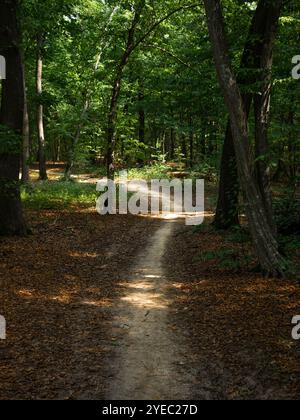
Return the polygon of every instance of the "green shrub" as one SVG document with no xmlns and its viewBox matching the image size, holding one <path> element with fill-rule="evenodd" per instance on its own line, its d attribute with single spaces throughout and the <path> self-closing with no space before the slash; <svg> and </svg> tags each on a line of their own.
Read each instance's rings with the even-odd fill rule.
<svg viewBox="0 0 300 420">
<path fill-rule="evenodd" d="M 216 183 L 218 179 L 218 173 L 216 167 L 206 163 L 202 163 L 193 167 L 191 174 L 191 177 L 199 179 L 203 179 L 209 182 L 211 182 Z"/>
<path fill-rule="evenodd" d="M 95 205 L 95 201 L 97 198 L 96 185 L 71 182 L 52 182 L 48 181 L 22 187 L 21 195 L 24 203 L 27 208 L 38 210 L 58 210 L 67 209 L 73 206 L 89 207 Z"/>
<path fill-rule="evenodd" d="M 169 177 L 170 167 L 163 163 L 155 163 L 155 164 L 147 166 L 141 168 L 137 168 L 129 169 L 128 172 L 128 179 L 133 180 L 137 180 L 137 179 L 149 181 L 150 180 L 160 179 L 164 179 Z"/>
</svg>

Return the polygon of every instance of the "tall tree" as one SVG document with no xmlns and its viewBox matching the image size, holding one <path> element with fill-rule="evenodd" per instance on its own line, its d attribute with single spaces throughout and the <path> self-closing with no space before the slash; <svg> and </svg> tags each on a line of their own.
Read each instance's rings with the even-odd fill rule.
<svg viewBox="0 0 300 420">
<path fill-rule="evenodd" d="M 46 159 L 46 146 L 44 128 L 44 110 L 42 98 L 43 64 L 44 35 L 45 34 L 39 33 L 37 37 L 37 46 L 36 69 L 36 91 L 38 103 L 37 104 L 37 122 L 38 144 L 39 166 L 39 176 L 41 180 L 47 180 Z"/>
<path fill-rule="evenodd" d="M 107 152 L 106 156 L 107 172 L 109 178 L 114 178 L 114 165 L 113 167 L 114 160 L 113 153 L 114 155 L 117 114 L 118 100 L 121 92 L 121 88 L 124 70 L 132 53 L 136 47 L 135 38 L 136 31 L 140 21 L 142 12 L 145 6 L 145 0 L 140 0 L 136 6 L 131 25 L 128 31 L 126 47 L 117 68 L 113 86 L 108 116 L 107 131 Z"/>
<path fill-rule="evenodd" d="M 258 57 L 259 63 L 260 75 L 258 79 L 260 85 L 259 92 L 255 94 L 254 99 L 255 129 L 256 169 L 257 181 L 260 189 L 270 225 L 276 236 L 276 226 L 274 222 L 273 206 L 271 186 L 269 159 L 269 149 L 268 132 L 270 117 L 270 109 L 272 82 L 273 53 L 276 36 L 278 31 L 279 21 L 284 2 L 283 0 L 276 1 L 266 0 L 268 11 L 265 20 L 265 30 L 261 37 L 261 52 Z"/>
<path fill-rule="evenodd" d="M 257 71 L 261 68 L 262 79 L 267 78 L 261 81 L 262 88 L 265 92 L 255 94 L 256 133 L 257 145 L 256 149 L 258 161 L 257 168 L 259 175 L 258 179 L 261 179 L 260 186 L 263 196 L 267 200 L 265 204 L 269 215 L 269 222 L 272 223 L 272 203 L 268 178 L 268 169 L 263 160 L 258 157 L 266 154 L 267 150 L 267 132 L 270 97 L 270 76 L 272 64 L 273 47 L 277 30 L 280 13 L 283 5 L 283 1 L 273 3 L 273 0 L 260 0 L 257 7 L 252 20 L 247 40 L 242 57 L 238 79 L 238 83 L 246 91 L 242 95 L 245 111 L 248 118 L 253 100 L 253 86 L 257 81 Z M 214 224 L 219 229 L 227 229 L 235 225 L 239 224 L 239 184 L 237 178 L 237 165 L 232 135 L 230 120 L 228 120 L 222 156 L 220 176 L 219 193 L 215 219 Z M 263 139 L 259 134 L 261 128 L 263 131 Z"/>
<path fill-rule="evenodd" d="M 28 104 L 26 88 L 25 77 L 25 70 L 24 72 L 24 104 L 23 127 L 23 131 L 22 136 L 23 134 L 22 149 L 22 182 L 24 183 L 28 183 L 30 178 L 30 170 L 29 166 L 30 152 L 30 132 L 29 119 Z M 23 54 L 22 57 L 23 59 Z"/>
<path fill-rule="evenodd" d="M 121 92 L 122 83 L 125 69 L 132 54 L 153 32 L 157 28 L 164 22 L 180 11 L 194 8 L 198 5 L 182 6 L 176 8 L 168 13 L 163 17 L 154 22 L 144 33 L 140 38 L 136 39 L 136 33 L 142 18 L 142 14 L 146 4 L 146 0 L 138 0 L 135 6 L 132 21 L 127 33 L 126 47 L 117 66 L 116 72 L 113 85 L 109 108 L 106 134 L 107 138 L 107 146 L 106 155 L 107 173 L 109 178 L 114 178 L 114 154 L 116 139 L 116 128 L 118 112 L 118 103 Z"/>
<path fill-rule="evenodd" d="M 237 159 L 238 172 L 241 185 L 244 196 L 247 217 L 255 248 L 262 270 L 268 275 L 276 276 L 284 274 L 285 266 L 285 262 L 278 250 L 278 244 L 268 221 L 268 215 L 265 208 L 263 198 L 258 184 L 252 169 L 253 166 L 246 113 L 244 107 L 242 96 L 238 85 L 236 75 L 233 73 L 225 31 L 225 25 L 220 0 L 204 0 L 207 17 L 210 36 L 214 54 L 214 58 L 220 85 L 224 94 L 226 104 L 230 115 L 234 146 Z"/>
<path fill-rule="evenodd" d="M 0 123 L 0 234 L 22 234 L 26 233 L 26 226 L 23 213 L 20 195 L 19 180 L 21 149 L 24 103 L 24 77 L 22 61 L 19 45 L 20 45 L 20 35 L 17 17 L 19 4 L 17 0 L 8 0 L 0 2 L 0 54 L 6 58 L 6 80 L 2 80 Z"/>
<path fill-rule="evenodd" d="M 85 86 L 83 94 L 84 102 L 76 129 L 75 133 L 72 137 L 70 151 L 69 149 L 67 164 L 65 170 L 65 177 L 68 181 L 71 177 L 72 171 L 74 164 L 76 148 L 79 141 L 84 124 L 85 118 L 89 110 L 91 105 L 91 101 L 93 90 L 89 82 L 89 85 Z M 95 62 L 93 65 L 92 74 L 94 78 L 101 64 L 102 57 L 104 52 L 109 46 L 109 41 L 106 39 L 108 30 L 112 22 L 114 16 L 117 12 L 120 6 L 115 6 L 112 10 L 105 26 L 102 30 L 99 45 L 99 51 L 96 58 Z"/>
</svg>

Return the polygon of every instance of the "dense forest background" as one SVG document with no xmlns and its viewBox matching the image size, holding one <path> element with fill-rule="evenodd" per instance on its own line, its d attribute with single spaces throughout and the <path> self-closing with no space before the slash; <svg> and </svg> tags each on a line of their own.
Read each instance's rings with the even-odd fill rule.
<svg viewBox="0 0 300 420">
<path fill-rule="evenodd" d="M 112 93 L 117 78 L 122 84 L 118 105 L 118 120 L 115 130 L 116 143 L 114 151 L 116 165 L 132 166 L 139 162 L 160 161 L 176 159 L 213 176 L 218 173 L 227 119 L 227 113 L 216 75 L 204 13 L 200 5 L 173 1 L 162 3 L 145 2 L 135 27 L 134 42 L 138 42 L 151 31 L 130 53 L 130 60 L 122 65 L 133 17 L 132 5 L 128 2 L 72 1 L 44 1 L 42 9 L 37 1 L 23 1 L 21 11 L 23 38 L 22 45 L 26 74 L 27 98 L 30 128 L 30 161 L 36 161 L 39 146 L 36 116 L 38 105 L 44 107 L 45 155 L 48 161 L 67 161 L 73 144 L 76 163 L 104 163 L 106 147 L 106 129 Z M 296 180 L 299 157 L 297 153 L 298 126 L 297 122 L 299 83 L 291 78 L 292 58 L 298 53 L 299 13 L 297 2 L 291 2 L 284 10 L 280 22 L 280 30 L 275 49 L 275 60 L 273 70 L 273 92 L 270 131 L 270 154 L 273 176 L 283 177 L 293 184 Z M 230 50 L 234 67 L 238 70 L 249 27 L 255 8 L 255 2 L 237 1 L 225 1 L 224 10 L 227 23 Z M 43 64 L 42 80 L 43 92 L 37 92 L 36 80 L 37 68 Z M 251 134 L 254 138 L 252 114 L 250 118 Z M 259 90 L 259 82 L 249 88 Z M 173 14 L 157 26 L 155 24 L 169 15 Z"/>
</svg>

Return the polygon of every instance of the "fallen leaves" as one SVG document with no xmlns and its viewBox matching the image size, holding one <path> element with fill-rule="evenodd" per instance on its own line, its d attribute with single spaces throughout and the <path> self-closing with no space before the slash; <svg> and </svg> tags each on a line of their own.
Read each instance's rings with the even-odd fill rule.
<svg viewBox="0 0 300 420">
<path fill-rule="evenodd" d="M 180 241 L 176 240 L 176 233 L 170 242 L 165 258 L 165 263 L 168 268 L 174 299 L 172 318 L 189 341 L 194 360 L 194 367 L 198 378 L 193 398 L 197 399 L 204 395 L 205 389 L 210 389 L 209 399 L 298 399 L 300 394 L 300 343 L 291 339 L 291 320 L 293 315 L 300 312 L 300 286 L 296 281 L 288 280 L 265 279 L 242 268 L 237 271 L 221 268 L 211 262 L 197 258 L 202 252 L 217 251 L 224 246 L 224 237 L 207 228 L 197 234 L 187 227 L 181 229 Z"/>
<path fill-rule="evenodd" d="M 0 399 L 102 399 L 105 392 L 105 381 L 103 377 L 106 360 L 113 347 L 107 343 L 110 341 L 111 306 L 121 291 L 120 280 L 130 265 L 138 250 L 155 228 L 155 223 L 149 219 L 130 217 L 101 217 L 93 212 L 85 213 L 47 212 L 31 213 L 30 218 L 34 234 L 26 238 L 1 239 L 0 266 L 1 292 L 1 301 L 0 313 L 6 316 L 8 331 L 7 340 L 0 342 Z"/>
</svg>

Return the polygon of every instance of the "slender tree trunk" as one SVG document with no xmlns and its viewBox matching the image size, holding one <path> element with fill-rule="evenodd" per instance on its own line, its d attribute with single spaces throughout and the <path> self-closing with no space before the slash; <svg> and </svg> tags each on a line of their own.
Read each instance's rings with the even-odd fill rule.
<svg viewBox="0 0 300 420">
<path fill-rule="evenodd" d="M 120 94 L 124 70 L 132 53 L 138 46 L 142 44 L 149 35 L 164 22 L 177 13 L 185 9 L 187 10 L 196 7 L 196 5 L 181 6 L 173 10 L 161 19 L 153 23 L 148 31 L 135 42 L 135 35 L 137 27 L 140 22 L 142 12 L 146 4 L 145 0 L 141 0 L 136 4 L 134 16 L 131 27 L 128 32 L 128 36 L 126 48 L 117 69 L 116 76 L 113 86 L 111 99 L 108 116 L 107 133 L 107 150 L 106 154 L 107 174 L 109 178 L 114 178 L 114 153 L 116 138 L 115 139 L 118 105 L 118 101 Z"/>
<path fill-rule="evenodd" d="M 2 80 L 0 122 L 2 129 L 0 135 L 0 234 L 13 235 L 26 233 L 26 226 L 24 218 L 20 195 L 19 180 L 21 149 L 24 105 L 24 78 L 22 60 L 19 47 L 20 43 L 20 35 L 17 21 L 18 3 L 16 0 L 9 0 L 0 3 L 0 54 L 6 58 L 6 80 Z M 12 143 L 7 138 L 13 136 L 17 140 Z"/>
<path fill-rule="evenodd" d="M 214 226 L 218 229 L 228 229 L 239 224 L 239 210 L 238 206 L 239 200 L 239 186 L 237 168 L 237 164 L 235 155 L 235 151 L 230 121 L 227 126 L 224 146 L 222 155 L 219 186 L 218 202 L 214 222 Z"/>
<path fill-rule="evenodd" d="M 208 153 L 211 158 L 214 154 L 215 150 L 215 132 L 214 123 L 213 121 L 209 121 L 209 135 L 208 142 L 207 147 L 208 145 Z"/>
<path fill-rule="evenodd" d="M 81 136 L 82 129 L 84 125 L 85 118 L 90 108 L 91 101 L 92 91 L 91 87 L 88 87 L 84 93 L 84 103 L 76 129 L 75 133 L 72 138 L 70 149 L 68 153 L 68 157 L 66 166 L 65 171 L 65 179 L 70 180 L 75 161 L 76 148 Z M 100 49 L 93 67 L 93 74 L 95 75 L 98 69 L 101 62 L 102 56 L 105 50 L 109 46 L 109 42 L 104 43 L 104 36 L 107 32 L 112 21 L 114 16 L 120 7 L 115 6 L 112 11 L 102 35 L 100 43 Z"/>
<path fill-rule="evenodd" d="M 175 156 L 175 152 L 176 138 L 176 134 L 174 129 L 172 128 L 171 127 L 170 138 L 170 159 L 173 160 L 174 160 Z"/>
<path fill-rule="evenodd" d="M 190 132 L 189 136 L 190 150 L 190 166 L 192 169 L 194 162 L 194 138 L 193 125 L 193 121 L 191 116 L 190 119 Z"/>
<path fill-rule="evenodd" d="M 245 200 L 246 212 L 253 241 L 262 270 L 268 275 L 283 275 L 285 268 L 285 262 L 278 250 L 278 245 L 268 221 L 268 216 L 266 212 L 260 190 L 252 171 L 252 162 L 247 120 L 247 116 L 245 112 L 242 97 L 238 85 L 237 80 L 232 70 L 228 46 L 226 40 L 224 20 L 220 3 L 220 0 L 204 0 L 205 7 L 208 20 L 209 31 L 214 53 L 214 57 L 221 88 L 222 88 L 227 106 L 230 115 L 233 138 L 238 167 L 239 177 Z"/>
<path fill-rule="evenodd" d="M 114 83 L 109 112 L 108 116 L 107 133 L 107 150 L 106 155 L 107 175 L 109 179 L 113 179 L 115 170 L 114 169 L 114 157 L 116 128 L 117 114 L 118 100 L 120 95 L 121 89 L 122 80 L 124 69 L 130 55 L 123 57 L 122 63 L 119 67 L 116 78 Z"/>
<path fill-rule="evenodd" d="M 219 229 L 227 229 L 239 223 L 238 219 L 239 195 L 239 188 L 236 158 L 233 145 L 231 126 L 230 119 L 227 125 L 226 135 L 223 148 L 223 152 L 220 175 L 219 193 L 218 202 L 214 224 Z M 249 73 L 249 69 L 255 70 L 261 68 L 261 56 L 263 52 L 264 37 L 272 32 L 273 25 L 271 24 L 274 11 L 272 1 L 268 0 L 260 0 L 252 20 L 247 41 L 244 50 L 241 62 L 241 69 L 244 70 L 238 78 L 238 84 L 246 86 L 256 83 L 257 73 L 254 71 Z M 245 110 L 248 118 L 250 112 L 253 96 L 250 92 L 242 95 Z M 244 74 L 246 69 L 248 70 L 246 75 Z M 233 186 L 237 190 L 233 191 Z"/>
<path fill-rule="evenodd" d="M 268 129 L 269 125 L 270 113 L 271 91 L 272 85 L 271 75 L 273 63 L 273 52 L 275 40 L 278 32 L 279 20 L 283 4 L 283 1 L 272 2 L 268 1 L 269 12 L 266 17 L 265 24 L 265 32 L 261 38 L 262 50 L 260 56 L 259 68 L 261 69 L 260 92 L 254 95 L 255 131 L 256 157 L 256 172 L 257 180 L 261 193 L 268 218 L 269 223 L 276 237 L 277 229 L 274 222 L 273 203 L 271 187 L 269 156 Z"/>
<path fill-rule="evenodd" d="M 74 136 L 72 137 L 71 146 L 68 153 L 68 158 L 65 170 L 65 177 L 66 181 L 71 179 L 72 171 L 74 166 L 75 160 L 76 148 L 80 138 L 84 122 L 84 118 L 88 111 L 90 106 L 90 102 L 87 98 L 80 117 L 80 120 L 77 126 L 76 132 Z"/>
<path fill-rule="evenodd" d="M 202 119 L 201 124 L 201 135 L 199 141 L 200 139 L 200 147 L 201 155 L 202 159 L 205 158 L 207 152 L 206 143 L 206 126 L 205 121 L 206 120 Z"/>
<path fill-rule="evenodd" d="M 43 106 L 40 100 L 37 106 L 37 121 L 38 143 L 39 169 L 39 174 L 40 180 L 47 180 L 46 159 L 46 145 L 44 131 Z M 37 97 L 41 99 L 42 91 L 43 62 L 42 50 L 43 48 L 43 35 L 39 35 L 37 39 L 37 50 L 36 73 L 36 89 Z"/>
<path fill-rule="evenodd" d="M 23 128 L 23 137 L 22 158 L 22 182 L 24 183 L 28 183 L 30 179 L 29 170 L 30 148 L 30 128 L 29 123 L 28 104 L 27 100 L 26 89 L 24 89 L 24 107 Z"/>
<path fill-rule="evenodd" d="M 135 35 L 137 27 L 140 21 L 142 11 L 145 5 L 145 1 L 141 0 L 137 6 L 131 26 L 128 32 L 127 42 L 124 54 L 122 56 L 116 72 L 116 75 L 113 86 L 108 116 L 107 131 L 107 150 L 106 154 L 107 174 L 109 179 L 114 179 L 114 154 L 116 138 L 116 128 L 118 108 L 118 101 L 120 96 L 124 70 L 132 53 L 137 45 L 135 42 Z"/>
<path fill-rule="evenodd" d="M 139 139 L 140 143 L 145 143 L 145 112 L 143 103 L 144 99 L 144 89 L 142 81 L 140 79 L 139 84 L 139 92 L 138 96 L 139 106 Z"/>
<path fill-rule="evenodd" d="M 185 161 L 186 163 L 188 159 L 187 143 L 185 134 L 182 134 L 181 139 L 181 149 L 183 157 Z"/>
<path fill-rule="evenodd" d="M 286 124 L 287 124 L 289 128 L 288 139 L 288 169 L 287 174 L 289 181 L 289 183 L 293 186 L 295 185 L 297 172 L 297 166 L 296 151 L 297 153 L 295 134 L 294 135 L 295 117 L 295 109 L 294 104 L 291 104 L 287 119 L 286 120 Z"/>
<path fill-rule="evenodd" d="M 134 42 L 136 27 L 139 21 L 140 17 L 141 10 L 138 10 L 135 14 L 131 27 L 128 33 L 127 45 L 124 53 L 118 66 L 113 86 L 108 117 L 107 130 L 107 148 L 106 157 L 107 171 L 107 175 L 109 179 L 114 179 L 114 157 L 116 128 L 118 105 L 118 101 L 120 96 L 124 70 L 135 47 Z"/>
</svg>

